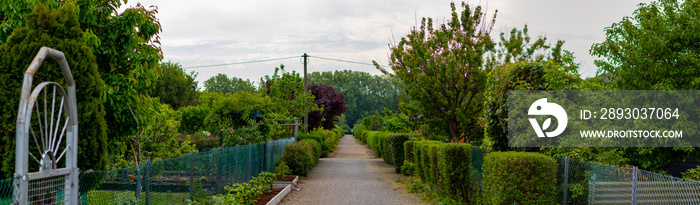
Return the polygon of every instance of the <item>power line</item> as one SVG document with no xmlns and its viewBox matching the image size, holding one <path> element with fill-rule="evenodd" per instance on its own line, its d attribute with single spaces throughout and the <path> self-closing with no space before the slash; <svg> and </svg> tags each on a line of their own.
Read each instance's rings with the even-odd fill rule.
<svg viewBox="0 0 700 205">
<path fill-rule="evenodd" d="M 309 56 L 309 57 L 321 59 L 333 61 L 343 62 L 348 63 L 358 64 L 365 65 L 374 66 L 374 64 L 366 63 L 359 62 L 346 60 L 338 59 L 328 58 L 316 56 Z M 382 67 L 388 67 L 390 66 L 379 65 Z"/>
<path fill-rule="evenodd" d="M 229 63 L 219 64 L 207 65 L 195 66 L 183 67 L 183 69 L 192 69 L 199 68 L 216 67 L 220 66 L 233 65 L 246 64 L 263 62 L 281 60 L 296 58 L 299 58 L 299 56 L 289 56 L 291 57 L 276 58 L 259 60 L 240 62 Z M 308 56 L 314 58 L 315 58 L 332 61 L 342 62 L 346 63 L 359 64 L 363 65 L 374 66 L 373 64 L 346 60 L 338 59 L 328 58 L 317 56 Z M 379 65 L 382 67 L 388 67 L 390 66 Z"/>
<path fill-rule="evenodd" d="M 205 68 L 208 67 L 216 67 L 220 66 L 233 65 L 244 64 L 255 63 L 280 60 L 295 58 L 297 58 L 300 56 L 293 56 L 289 57 L 277 58 L 260 60 L 250 61 L 241 62 L 229 63 L 221 64 L 207 65 L 197 66 L 183 67 L 183 69 Z"/>
</svg>

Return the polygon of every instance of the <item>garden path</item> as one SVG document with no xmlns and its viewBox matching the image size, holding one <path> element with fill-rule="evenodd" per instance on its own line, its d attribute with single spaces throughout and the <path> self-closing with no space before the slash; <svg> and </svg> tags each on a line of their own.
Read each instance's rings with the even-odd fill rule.
<svg viewBox="0 0 700 205">
<path fill-rule="evenodd" d="M 309 174 L 308 177 L 300 179 L 300 191 L 292 191 L 284 198 L 280 204 L 285 205 L 293 205 L 297 204 L 304 205 L 310 204 L 314 205 L 357 204 L 372 204 L 385 205 L 404 204 L 428 204 L 425 200 L 420 199 L 417 195 L 408 193 L 405 184 L 396 183 L 396 179 L 404 176 L 395 173 L 393 166 L 388 164 L 381 159 L 373 156 L 372 151 L 365 145 L 359 143 L 352 135 L 347 135 L 342 138 L 335 152 L 330 154 L 329 158 L 322 158 Z"/>
</svg>

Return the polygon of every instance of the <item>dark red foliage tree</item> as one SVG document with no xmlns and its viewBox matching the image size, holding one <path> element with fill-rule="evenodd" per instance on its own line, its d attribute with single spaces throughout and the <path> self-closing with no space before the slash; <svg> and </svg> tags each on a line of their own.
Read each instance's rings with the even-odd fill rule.
<svg viewBox="0 0 700 205">
<path fill-rule="evenodd" d="M 309 89 L 315 98 L 314 103 L 316 105 L 320 108 L 323 108 L 323 112 L 313 111 L 308 114 L 309 118 L 309 128 L 311 129 L 316 128 L 321 126 L 325 129 L 331 129 L 335 128 L 336 117 L 344 113 L 347 109 L 345 106 L 345 97 L 342 93 L 336 92 L 335 88 L 331 86 L 322 84 L 310 84 Z"/>
</svg>

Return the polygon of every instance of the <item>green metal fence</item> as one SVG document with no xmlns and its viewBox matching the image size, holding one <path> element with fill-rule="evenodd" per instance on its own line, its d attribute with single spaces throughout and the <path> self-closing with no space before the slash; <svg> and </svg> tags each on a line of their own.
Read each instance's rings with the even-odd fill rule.
<svg viewBox="0 0 700 205">
<path fill-rule="evenodd" d="M 186 199 L 201 198 L 217 194 L 225 193 L 225 186 L 249 180 L 263 171 L 274 172 L 274 160 L 282 156 L 283 146 L 295 141 L 295 137 L 287 139 L 275 140 L 259 145 L 242 145 L 186 155 L 181 157 L 156 161 L 151 161 L 135 166 L 109 171 L 97 171 L 81 172 L 80 177 L 80 196 L 82 204 L 185 204 Z M 10 204 L 12 200 L 12 179 L 0 180 L 0 204 Z"/>
</svg>

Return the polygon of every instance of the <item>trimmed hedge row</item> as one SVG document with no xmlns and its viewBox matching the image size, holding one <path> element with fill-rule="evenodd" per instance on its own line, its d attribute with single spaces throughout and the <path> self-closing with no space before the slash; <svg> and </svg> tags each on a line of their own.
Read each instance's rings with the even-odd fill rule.
<svg viewBox="0 0 700 205">
<path fill-rule="evenodd" d="M 494 152 L 486 155 L 483 166 L 483 199 L 485 204 L 555 204 L 556 174 L 557 169 L 556 160 L 543 154 L 526 152 Z"/>
<path fill-rule="evenodd" d="M 519 152 L 496 152 L 486 155 L 482 164 L 479 149 L 472 149 L 471 145 L 466 143 L 445 143 L 427 140 L 411 141 L 407 134 L 396 134 L 388 132 L 363 130 L 361 126 L 355 126 L 355 137 L 366 144 L 374 151 L 376 156 L 383 157 L 387 163 L 395 165 L 397 171 L 409 175 L 415 174 L 433 190 L 439 194 L 459 203 L 510 204 L 555 204 L 556 174 L 556 160 L 545 155 L 535 153 Z M 481 178 L 479 170 L 483 176 L 482 187 L 483 192 L 479 193 L 479 181 L 471 182 Z M 473 152 L 477 153 L 476 161 L 472 162 Z"/>
<path fill-rule="evenodd" d="M 292 172 L 292 174 L 306 176 L 311 168 L 317 163 L 320 157 L 325 157 L 335 149 L 340 140 L 344 135 L 344 131 L 339 128 L 332 130 L 326 130 L 318 129 L 313 131 L 309 134 L 299 134 L 297 137 L 297 141 L 285 146 L 283 152 L 281 159 L 289 168 Z"/>
</svg>

